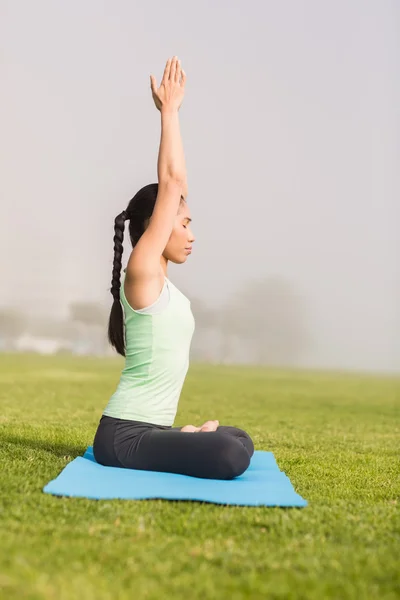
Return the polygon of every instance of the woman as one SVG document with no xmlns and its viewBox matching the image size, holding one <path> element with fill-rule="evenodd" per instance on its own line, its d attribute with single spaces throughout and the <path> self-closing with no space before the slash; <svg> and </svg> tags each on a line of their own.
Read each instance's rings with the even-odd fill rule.
<svg viewBox="0 0 400 600">
<path fill-rule="evenodd" d="M 183 474 L 202 478 L 231 479 L 242 474 L 248 467 L 255 447 L 246 431 L 231 426 L 219 426 L 219 420 L 208 421 L 201 426 L 172 427 L 177 410 L 180 394 L 189 365 L 189 351 L 194 328 L 194 321 L 189 301 L 167 277 L 167 268 L 169 260 L 179 265 L 186 261 L 195 239 L 190 227 L 190 211 L 186 201 L 187 192 L 185 160 L 180 132 L 178 112 L 184 96 L 186 75 L 176 56 L 167 61 L 161 85 L 157 90 L 155 78 L 151 75 L 151 89 L 156 108 L 161 112 L 161 137 L 158 160 L 158 183 L 145 186 L 133 198 L 126 209 L 115 218 L 114 257 L 111 294 L 115 298 L 110 315 L 108 334 L 110 343 L 126 360 L 116 392 L 111 397 L 100 420 L 93 444 L 94 457 L 102 465 Z M 125 220 L 129 220 L 129 233 L 133 248 L 121 284 L 121 273 Z"/>
</svg>

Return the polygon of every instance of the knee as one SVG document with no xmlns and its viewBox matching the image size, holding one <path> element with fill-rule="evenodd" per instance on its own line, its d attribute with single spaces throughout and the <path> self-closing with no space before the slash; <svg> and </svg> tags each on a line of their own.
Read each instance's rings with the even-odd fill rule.
<svg viewBox="0 0 400 600">
<path fill-rule="evenodd" d="M 226 433 L 238 439 L 245 447 L 251 459 L 254 453 L 254 444 L 249 434 L 244 430 L 236 427 L 230 426 L 221 426 L 216 430 L 222 433 Z"/>
<path fill-rule="evenodd" d="M 232 479 L 239 476 L 245 472 L 250 463 L 250 457 L 248 452 L 241 442 L 235 438 L 226 436 L 224 443 L 217 455 L 216 459 L 217 463 L 218 477 L 220 479 Z"/>
<path fill-rule="evenodd" d="M 250 436 L 247 432 L 243 430 L 238 430 L 242 433 L 240 437 L 242 442 L 245 446 L 250 457 L 252 457 L 254 453 L 254 444 L 251 437 Z"/>
</svg>

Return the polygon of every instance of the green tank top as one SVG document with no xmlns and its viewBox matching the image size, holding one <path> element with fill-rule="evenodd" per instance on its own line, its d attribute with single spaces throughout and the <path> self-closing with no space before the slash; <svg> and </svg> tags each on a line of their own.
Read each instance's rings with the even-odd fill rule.
<svg viewBox="0 0 400 600">
<path fill-rule="evenodd" d="M 166 277 L 170 297 L 168 305 L 158 313 L 143 313 L 136 311 L 129 305 L 124 292 L 125 275 L 121 283 L 120 297 L 123 308 L 126 351 L 125 366 L 121 374 L 119 383 L 115 392 L 109 400 L 103 414 L 111 417 L 141 421 L 162 425 L 172 426 L 177 412 L 179 399 L 189 365 L 189 352 L 195 324 L 189 301 Z"/>
</svg>

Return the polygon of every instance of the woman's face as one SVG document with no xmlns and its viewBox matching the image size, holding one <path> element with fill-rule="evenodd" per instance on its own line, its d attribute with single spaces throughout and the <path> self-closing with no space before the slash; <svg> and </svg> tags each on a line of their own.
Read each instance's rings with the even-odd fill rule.
<svg viewBox="0 0 400 600">
<path fill-rule="evenodd" d="M 176 264 L 182 264 L 186 261 L 191 252 L 192 245 L 195 240 L 190 224 L 191 220 L 189 207 L 185 201 L 181 202 L 179 211 L 175 218 L 174 226 L 168 242 L 163 254 L 166 259 Z"/>
</svg>

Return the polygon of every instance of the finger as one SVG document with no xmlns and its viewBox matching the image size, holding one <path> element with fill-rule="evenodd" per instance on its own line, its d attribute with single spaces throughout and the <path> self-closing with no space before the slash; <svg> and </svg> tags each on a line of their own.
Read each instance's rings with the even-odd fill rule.
<svg viewBox="0 0 400 600">
<path fill-rule="evenodd" d="M 184 70 L 182 69 L 181 85 L 183 88 L 186 82 L 186 74 Z"/>
<path fill-rule="evenodd" d="M 152 91 L 155 92 L 157 90 L 157 86 L 155 77 L 152 75 L 150 75 L 150 83 Z"/>
<path fill-rule="evenodd" d="M 178 57 L 174 56 L 171 63 L 170 73 L 170 77 L 169 77 L 171 81 L 175 81 L 176 67 L 177 62 L 177 58 Z"/>
<path fill-rule="evenodd" d="M 181 62 L 179 59 L 177 62 L 175 78 L 175 82 L 179 83 L 181 75 Z"/>
<path fill-rule="evenodd" d="M 170 57 L 167 61 L 163 76 L 162 81 L 162 83 L 164 83 L 169 79 L 170 73 L 171 59 Z"/>
</svg>

